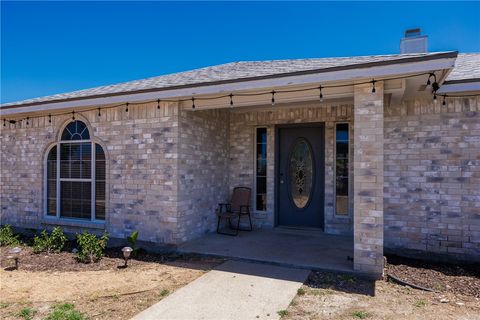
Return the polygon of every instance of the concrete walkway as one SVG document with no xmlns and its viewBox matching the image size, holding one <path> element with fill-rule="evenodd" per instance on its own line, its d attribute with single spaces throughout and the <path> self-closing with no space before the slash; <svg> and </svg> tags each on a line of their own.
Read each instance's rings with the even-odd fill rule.
<svg viewBox="0 0 480 320">
<path fill-rule="evenodd" d="M 180 319 L 188 320 L 205 319 L 211 320 L 260 319 L 279 319 L 278 311 L 286 309 L 309 274 L 308 270 L 288 268 L 264 264 L 235 261 L 227 261 L 215 269 L 207 273 L 134 317 L 135 320 Z"/>
</svg>

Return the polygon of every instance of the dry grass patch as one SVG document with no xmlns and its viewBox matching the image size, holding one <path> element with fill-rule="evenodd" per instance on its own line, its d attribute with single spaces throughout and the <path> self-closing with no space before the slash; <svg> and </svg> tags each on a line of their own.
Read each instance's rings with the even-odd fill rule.
<svg viewBox="0 0 480 320">
<path fill-rule="evenodd" d="M 129 267 L 125 269 L 117 268 L 124 263 L 118 250 L 110 250 L 98 264 L 82 264 L 75 261 L 73 254 L 66 252 L 58 254 L 33 254 L 29 248 L 25 248 L 20 260 L 20 270 L 4 271 L 11 261 L 5 261 L 6 249 L 2 248 L 0 252 L 0 262 L 2 266 L 0 273 L 1 282 L 0 319 L 43 319 L 55 312 L 60 313 L 64 312 L 81 315 L 89 319 L 128 319 L 197 278 L 221 262 L 221 260 L 194 256 L 160 255 L 141 253 L 129 262 Z M 58 305 L 74 304 L 74 309 L 58 309 Z"/>
</svg>

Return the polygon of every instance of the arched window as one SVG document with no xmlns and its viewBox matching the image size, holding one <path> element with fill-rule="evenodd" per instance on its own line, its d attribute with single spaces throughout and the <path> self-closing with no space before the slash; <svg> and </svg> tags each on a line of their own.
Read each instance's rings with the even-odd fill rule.
<svg viewBox="0 0 480 320">
<path fill-rule="evenodd" d="M 105 154 L 102 147 L 91 140 L 89 130 L 84 122 L 77 120 L 68 124 L 62 132 L 60 140 L 50 149 L 46 158 L 46 215 L 51 217 L 81 219 L 94 221 L 99 220 L 105 220 L 105 169 L 106 163 Z"/>
</svg>

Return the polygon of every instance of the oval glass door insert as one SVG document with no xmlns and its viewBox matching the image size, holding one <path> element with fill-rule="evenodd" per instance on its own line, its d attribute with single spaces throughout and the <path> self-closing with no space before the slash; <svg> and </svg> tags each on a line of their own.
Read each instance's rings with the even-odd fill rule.
<svg viewBox="0 0 480 320">
<path fill-rule="evenodd" d="M 313 181 L 313 164 L 311 147 L 305 138 L 298 138 L 292 149 L 289 160 L 290 193 L 294 203 L 300 209 L 305 207 L 308 203 L 311 196 Z"/>
</svg>

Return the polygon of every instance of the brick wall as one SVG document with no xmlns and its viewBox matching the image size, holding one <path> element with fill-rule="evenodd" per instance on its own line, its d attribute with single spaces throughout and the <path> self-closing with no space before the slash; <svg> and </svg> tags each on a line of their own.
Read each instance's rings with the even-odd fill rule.
<svg viewBox="0 0 480 320">
<path fill-rule="evenodd" d="M 130 106 L 128 114 L 123 108 L 103 110 L 99 118 L 96 110 L 76 115 L 77 119 L 85 121 L 91 130 L 90 135 L 103 145 L 107 156 L 107 201 L 105 226 L 62 222 L 69 231 L 78 231 L 87 227 L 106 228 L 112 237 L 123 238 L 135 229 L 139 231 L 141 240 L 163 243 L 173 243 L 177 237 L 177 178 L 178 128 L 178 107 L 173 104 L 163 103 L 158 111 L 156 103 L 142 105 Z M 37 119 L 30 119 L 28 127 L 25 121 L 1 129 L 1 223 L 26 228 L 44 228 L 47 222 L 43 219 L 43 161 L 47 147 L 55 142 L 60 128 L 69 120 L 71 116 L 54 116 L 49 124 L 47 116 Z"/>
<path fill-rule="evenodd" d="M 480 259 L 480 99 L 450 99 L 444 107 L 441 100 L 435 106 L 431 99 L 407 101 L 401 105 L 385 108 L 385 246 L 392 251 L 406 254 L 408 250 L 451 256 L 461 259 Z"/>
<path fill-rule="evenodd" d="M 193 111 L 188 109 L 180 111 L 179 124 L 180 138 L 179 136 L 178 191 L 178 242 L 186 241 L 216 230 L 216 217 L 215 213 L 218 203 L 226 202 L 229 196 L 228 179 L 229 151 L 229 110 L 197 110 Z"/>
<path fill-rule="evenodd" d="M 384 196 L 383 192 L 384 182 L 384 105 L 383 82 L 376 82 L 376 92 L 372 93 L 372 85 L 355 85 L 354 90 L 354 163 L 354 192 L 353 196 L 354 208 L 354 270 L 378 276 L 382 274 L 384 262 L 383 256 L 384 234 L 383 230 L 384 216 Z"/>
</svg>

